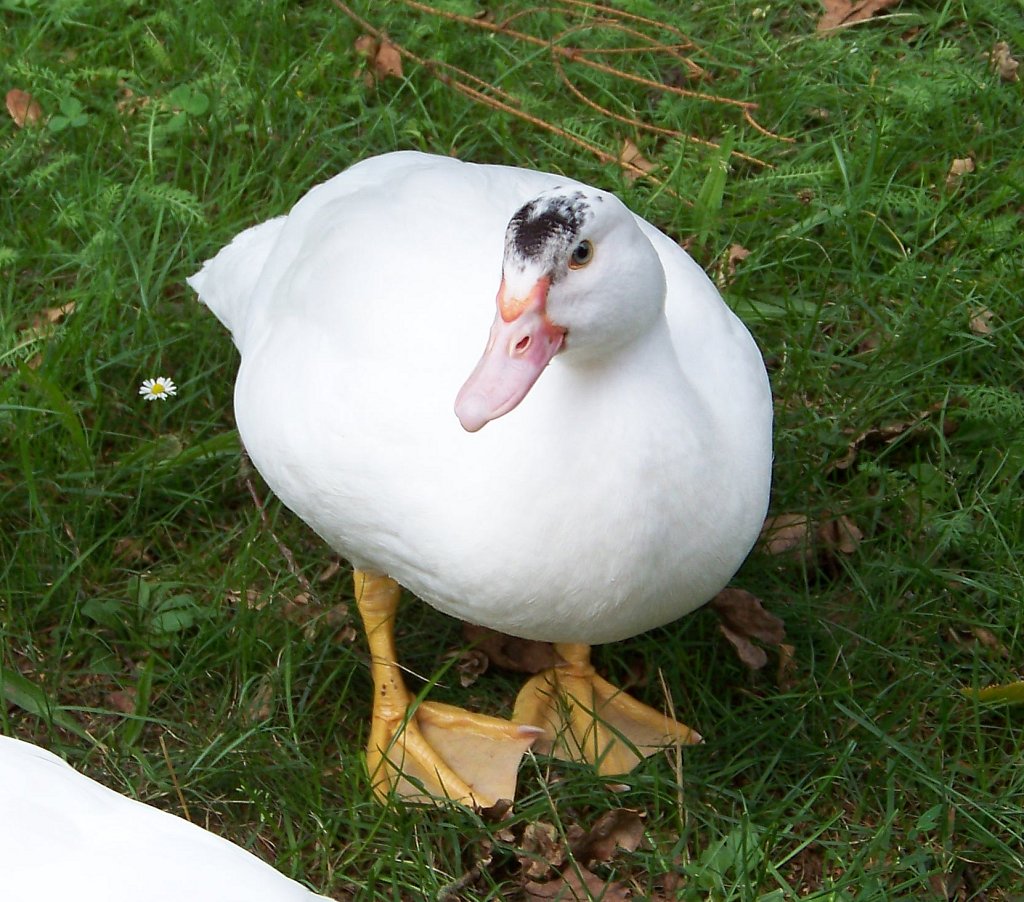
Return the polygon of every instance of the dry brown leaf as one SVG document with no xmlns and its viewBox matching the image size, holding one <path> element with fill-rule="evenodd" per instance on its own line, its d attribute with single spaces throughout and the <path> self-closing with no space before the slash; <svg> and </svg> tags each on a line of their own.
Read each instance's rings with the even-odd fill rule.
<svg viewBox="0 0 1024 902">
<path fill-rule="evenodd" d="M 377 50 L 377 42 L 375 38 L 367 34 L 358 36 L 354 43 L 354 48 L 357 54 L 371 60 L 376 56 Z"/>
<path fill-rule="evenodd" d="M 947 626 L 946 634 L 950 641 L 957 646 L 966 650 L 974 648 L 976 643 L 1001 658 L 1006 658 L 1010 657 L 1010 651 L 997 637 L 992 631 L 984 627 L 974 626 Z"/>
<path fill-rule="evenodd" d="M 628 138 L 625 138 L 619 156 L 619 161 L 625 170 L 626 181 L 633 182 L 643 174 L 648 174 L 656 170 L 658 166 L 645 158 L 635 143 Z"/>
<path fill-rule="evenodd" d="M 956 158 L 953 160 L 946 178 L 946 189 L 951 191 L 956 189 L 960 184 L 964 176 L 975 171 L 975 164 L 973 158 L 968 157 L 964 158 Z"/>
<path fill-rule="evenodd" d="M 825 848 L 816 843 L 811 843 L 791 858 L 787 865 L 785 872 L 788 881 L 792 887 L 798 891 L 801 897 L 807 894 L 814 893 L 820 889 L 823 883 L 825 856 Z"/>
<path fill-rule="evenodd" d="M 738 265 L 749 256 L 750 251 L 738 244 L 735 243 L 730 246 L 726 262 L 728 281 L 731 282 L 735 275 Z"/>
<path fill-rule="evenodd" d="M 822 0 L 823 12 L 817 24 L 818 33 L 829 31 L 837 28 L 850 26 L 869 19 L 876 14 L 896 5 L 900 0 Z"/>
<path fill-rule="evenodd" d="M 795 646 L 781 642 L 778 646 L 779 657 L 776 677 L 778 686 L 785 691 L 793 688 L 796 684 L 795 671 L 796 673 Z"/>
<path fill-rule="evenodd" d="M 238 590 L 228 590 L 224 596 L 224 600 L 229 604 L 233 606 L 237 606 L 241 605 L 253 610 L 259 610 L 265 607 L 270 599 L 266 596 L 262 596 L 258 590 L 250 587 L 246 589 L 244 594 Z"/>
<path fill-rule="evenodd" d="M 755 645 L 745 636 L 723 623 L 719 623 L 719 630 L 726 639 L 733 647 L 742 663 L 752 670 L 760 670 L 766 665 L 768 660 L 766 652 L 759 646 Z"/>
<path fill-rule="evenodd" d="M 351 644 L 360 638 L 360 633 L 351 625 L 346 625 L 336 632 L 333 638 L 336 644 Z"/>
<path fill-rule="evenodd" d="M 1014 82 L 1019 81 L 1018 69 L 1021 63 L 1011 55 L 1009 44 L 1003 40 L 994 45 L 990 54 L 990 63 L 1001 79 L 1007 82 Z"/>
<path fill-rule="evenodd" d="M 269 674 L 265 674 L 258 682 L 252 695 L 247 698 L 241 707 L 240 716 L 241 722 L 246 725 L 251 725 L 262 722 L 270 718 L 274 710 L 275 693 L 273 677 Z"/>
<path fill-rule="evenodd" d="M 455 668 L 459 675 L 459 683 L 464 688 L 468 688 L 474 684 L 482 674 L 488 670 L 489 660 L 486 654 L 477 649 L 471 649 L 458 653 L 453 653 L 456 659 Z"/>
<path fill-rule="evenodd" d="M 341 562 L 337 560 L 332 560 L 320 573 L 316 578 L 316 583 L 322 583 L 329 580 L 339 573 L 342 568 Z"/>
<path fill-rule="evenodd" d="M 137 111 L 149 105 L 152 99 L 145 95 L 138 95 L 129 87 L 121 82 L 119 89 L 119 99 L 115 102 L 115 106 L 118 112 L 126 116 L 134 115 Z"/>
<path fill-rule="evenodd" d="M 865 447 L 879 447 L 890 444 L 908 432 L 921 426 L 934 414 L 941 411 L 948 406 L 962 406 L 962 399 L 956 399 L 948 403 L 941 400 L 907 420 L 881 426 L 874 426 L 859 433 L 851 441 L 842 457 L 828 465 L 825 472 L 829 473 L 838 470 L 845 470 L 852 466 L 860 451 Z M 943 423 L 944 434 L 949 435 L 956 430 L 958 424 L 948 416 Z"/>
<path fill-rule="evenodd" d="M 516 672 L 535 674 L 552 667 L 564 664 L 564 660 L 556 652 L 552 643 L 516 638 L 485 627 L 464 623 L 463 628 L 464 638 L 487 657 L 491 664 L 504 669 Z"/>
<path fill-rule="evenodd" d="M 520 864 L 522 875 L 531 880 L 546 876 L 560 868 L 566 861 L 567 849 L 554 826 L 542 821 L 526 824 L 516 855 Z"/>
<path fill-rule="evenodd" d="M 749 256 L 750 251 L 737 244 L 731 244 L 727 254 L 719 259 L 716 275 L 716 283 L 721 291 L 733 282 L 738 265 Z"/>
<path fill-rule="evenodd" d="M 823 547 L 829 551 L 849 555 L 855 552 L 863 538 L 863 534 L 850 517 L 844 514 L 824 521 L 818 526 L 817 535 Z"/>
<path fill-rule="evenodd" d="M 523 884 L 524 898 L 529 902 L 540 900 L 559 900 L 559 902 L 589 902 L 598 898 L 604 902 L 625 902 L 631 898 L 631 891 L 623 884 L 615 882 L 609 883 L 582 866 L 568 865 L 557 879 L 544 883 L 529 881 Z"/>
<path fill-rule="evenodd" d="M 146 545 L 142 539 L 137 537 L 121 537 L 114 542 L 113 555 L 116 559 L 129 564 L 153 563 L 154 559 L 148 550 Z"/>
<path fill-rule="evenodd" d="M 351 613 L 349 605 L 345 602 L 331 606 L 324 615 L 324 619 L 328 626 L 332 628 L 339 629 L 346 626 L 349 622 L 351 618 Z"/>
<path fill-rule="evenodd" d="M 76 305 L 76 301 L 71 301 L 57 307 L 49 308 L 45 308 L 43 312 L 48 322 L 53 323 L 57 323 L 63 320 L 67 316 L 74 312 Z"/>
<path fill-rule="evenodd" d="M 764 643 L 777 646 L 785 641 L 785 628 L 782 620 L 764 609 L 759 599 L 751 593 L 741 589 L 725 588 L 709 604 L 720 618 L 719 629 L 725 637 L 733 646 L 742 662 L 751 669 L 762 669 L 767 662 L 767 654 L 750 640 L 756 639 Z"/>
<path fill-rule="evenodd" d="M 648 898 L 649 902 L 675 902 L 680 897 L 684 885 L 680 873 L 671 871 L 655 878 L 654 886 Z"/>
<path fill-rule="evenodd" d="M 807 515 L 798 513 L 784 513 L 766 518 L 761 531 L 759 542 L 761 549 L 770 555 L 777 556 L 782 555 L 809 558 L 812 552 L 813 540 L 813 525 Z"/>
<path fill-rule="evenodd" d="M 309 605 L 309 595 L 301 592 L 289 600 L 283 601 L 279 609 L 282 616 L 291 623 L 302 626 L 308 626 L 311 622 L 320 612 L 318 607 Z"/>
<path fill-rule="evenodd" d="M 32 319 L 31 328 L 35 330 L 43 330 L 46 326 L 58 324 L 75 310 L 76 302 L 72 301 L 57 307 L 45 308 Z"/>
<path fill-rule="evenodd" d="M 977 626 L 971 628 L 971 632 L 980 644 L 984 647 L 994 652 L 1001 657 L 1008 658 L 1010 654 L 1006 646 L 996 637 L 994 633 L 986 628 Z"/>
<path fill-rule="evenodd" d="M 129 689 L 113 691 L 108 693 L 105 698 L 107 707 L 114 711 L 124 714 L 131 714 L 135 712 L 137 705 L 137 691 L 134 687 Z"/>
<path fill-rule="evenodd" d="M 587 864 L 610 861 L 619 849 L 629 852 L 635 851 L 639 846 L 644 834 L 644 826 L 640 814 L 633 810 L 621 808 L 607 812 L 601 816 L 591 829 L 570 846 L 573 856 L 577 861 Z"/>
<path fill-rule="evenodd" d="M 12 88 L 6 94 L 6 104 L 7 110 L 12 119 L 19 128 L 35 125 L 42 120 L 42 111 L 40 105 L 31 94 L 16 88 Z"/>
<path fill-rule="evenodd" d="M 374 70 L 378 79 L 389 77 L 403 78 L 402 61 L 401 54 L 396 46 L 386 39 L 381 42 L 374 58 Z"/>
<path fill-rule="evenodd" d="M 986 335 L 991 334 L 992 330 L 990 323 L 994 315 L 992 311 L 986 308 L 982 308 L 971 312 L 969 324 L 972 332 L 978 335 Z"/>
</svg>

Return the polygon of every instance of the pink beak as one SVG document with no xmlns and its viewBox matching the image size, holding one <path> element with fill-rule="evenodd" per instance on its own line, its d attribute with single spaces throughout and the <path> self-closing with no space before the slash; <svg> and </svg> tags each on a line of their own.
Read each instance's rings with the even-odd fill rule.
<svg viewBox="0 0 1024 902">
<path fill-rule="evenodd" d="M 459 392 L 455 404 L 455 411 L 464 429 L 475 433 L 490 421 L 510 412 L 522 401 L 549 362 L 562 347 L 565 331 L 549 322 L 546 313 L 546 302 L 550 279 L 540 278 L 525 298 L 507 297 L 504 278 L 497 296 L 498 308 L 483 356 Z"/>
</svg>

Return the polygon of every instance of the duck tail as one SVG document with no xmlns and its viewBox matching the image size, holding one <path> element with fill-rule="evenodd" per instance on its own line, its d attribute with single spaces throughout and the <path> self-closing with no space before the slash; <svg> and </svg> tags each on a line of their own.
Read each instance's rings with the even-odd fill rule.
<svg viewBox="0 0 1024 902">
<path fill-rule="evenodd" d="M 243 231 L 213 257 L 205 262 L 199 271 L 185 280 L 197 294 L 200 301 L 208 307 L 231 333 L 237 346 L 245 326 L 248 305 L 268 257 L 284 224 L 286 216 L 279 216 Z"/>
</svg>

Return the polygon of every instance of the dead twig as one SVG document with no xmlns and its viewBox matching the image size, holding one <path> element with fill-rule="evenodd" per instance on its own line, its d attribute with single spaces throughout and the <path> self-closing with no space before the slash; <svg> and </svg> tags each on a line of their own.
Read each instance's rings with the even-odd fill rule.
<svg viewBox="0 0 1024 902">
<path fill-rule="evenodd" d="M 657 92 L 675 96 L 690 102 L 711 103 L 737 110 L 744 122 L 762 136 L 790 144 L 794 139 L 776 134 L 756 121 L 757 103 L 651 79 L 611 64 L 600 57 L 623 59 L 632 54 L 646 52 L 663 56 L 686 69 L 685 78 L 710 82 L 711 74 L 686 54 L 704 51 L 677 27 L 589 0 L 553 0 L 557 5 L 539 5 L 519 10 L 501 22 L 438 9 L 420 0 L 398 0 L 408 9 L 544 50 L 558 78 L 575 100 L 610 121 L 618 122 L 636 130 L 716 150 L 720 149 L 718 142 L 649 122 L 637 116 L 615 111 L 589 96 L 569 73 L 568 68 L 586 69 Z M 422 56 L 399 44 L 341 0 L 331 0 L 337 8 L 377 41 L 386 41 L 403 58 L 420 66 L 448 87 L 485 106 L 511 116 L 565 140 L 591 154 L 604 163 L 615 163 L 634 177 L 642 177 L 657 184 L 674 197 L 678 197 L 661 179 L 614 151 L 598 145 L 528 110 L 523 101 L 498 85 L 447 62 Z M 541 37 L 514 25 L 530 15 L 552 12 L 582 18 L 551 37 Z M 595 31 L 620 33 L 631 45 L 627 47 L 582 47 L 585 36 Z M 756 166 L 771 168 L 771 163 L 735 149 L 730 154 L 737 159 Z M 643 29 L 657 29 L 656 37 Z"/>
</svg>

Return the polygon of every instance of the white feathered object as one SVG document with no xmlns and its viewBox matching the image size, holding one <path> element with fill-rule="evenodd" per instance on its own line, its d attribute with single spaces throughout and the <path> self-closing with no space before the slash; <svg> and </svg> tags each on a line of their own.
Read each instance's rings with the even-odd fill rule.
<svg viewBox="0 0 1024 902">
<path fill-rule="evenodd" d="M 583 723 L 573 725 L 554 711 L 552 685 L 600 714 L 642 750 L 659 744 L 649 731 L 635 734 L 606 705 L 614 688 L 593 679 L 585 645 L 622 639 L 678 618 L 707 601 L 730 579 L 755 542 L 767 508 L 771 462 L 771 394 L 760 351 L 704 273 L 676 243 L 630 211 L 614 195 L 557 175 L 403 151 L 367 159 L 309 192 L 288 214 L 245 231 L 188 281 L 230 331 L 242 357 L 234 397 L 238 430 L 253 462 L 277 495 L 359 570 L 356 589 L 374 653 L 377 707 L 370 751 L 377 789 L 417 795 L 394 774 L 408 763 L 429 792 L 483 801 L 510 791 L 513 779 L 485 792 L 476 773 L 457 780 L 446 769 L 465 744 L 440 735 L 426 745 L 449 745 L 437 756 L 399 738 L 408 706 L 390 639 L 399 583 L 445 613 L 510 634 L 555 642 L 570 665 L 540 679 L 517 704 L 516 730 L 491 719 L 472 722 L 508 752 L 507 771 L 541 729 L 549 746 L 566 727 L 583 752 L 561 744 L 564 754 L 596 761 L 605 773 L 621 771 L 637 757 L 608 754 L 609 744 Z M 647 724 L 663 740 L 695 739 L 658 715 Z M 487 743 L 466 758 L 495 755 Z"/>
<path fill-rule="evenodd" d="M 260 902 L 311 902 L 325 900 L 238 846 L 180 818 L 124 796 L 83 775 L 51 752 L 17 739 L 0 736 L 0 898 L 14 902 Z"/>
</svg>

